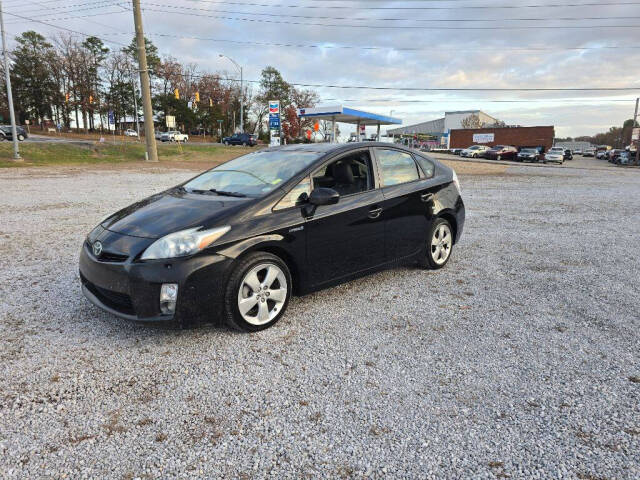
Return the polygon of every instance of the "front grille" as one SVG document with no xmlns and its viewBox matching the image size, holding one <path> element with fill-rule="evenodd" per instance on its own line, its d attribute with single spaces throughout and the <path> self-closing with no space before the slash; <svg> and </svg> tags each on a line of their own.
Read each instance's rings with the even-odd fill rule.
<svg viewBox="0 0 640 480">
<path fill-rule="evenodd" d="M 120 262 L 124 262 L 128 259 L 128 255 L 120 254 L 115 253 L 106 251 L 103 250 L 100 256 L 96 258 L 93 254 L 92 246 L 86 241 L 86 247 L 89 253 L 97 260 L 101 262 L 107 262 L 111 263 Z"/>
<path fill-rule="evenodd" d="M 130 296 L 126 294 L 106 289 L 99 287 L 88 280 L 81 274 L 81 280 L 84 286 L 105 305 L 115 310 L 125 314 L 134 315 L 135 311 Z"/>
</svg>

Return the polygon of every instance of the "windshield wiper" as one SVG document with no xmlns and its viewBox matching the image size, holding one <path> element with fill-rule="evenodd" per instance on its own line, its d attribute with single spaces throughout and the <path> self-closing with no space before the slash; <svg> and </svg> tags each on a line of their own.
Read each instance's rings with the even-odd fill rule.
<svg viewBox="0 0 640 480">
<path fill-rule="evenodd" d="M 209 191 L 218 194 L 216 195 L 235 197 L 246 197 L 246 195 L 242 193 L 238 192 L 226 191 L 214 189 L 209 189 Z"/>
</svg>

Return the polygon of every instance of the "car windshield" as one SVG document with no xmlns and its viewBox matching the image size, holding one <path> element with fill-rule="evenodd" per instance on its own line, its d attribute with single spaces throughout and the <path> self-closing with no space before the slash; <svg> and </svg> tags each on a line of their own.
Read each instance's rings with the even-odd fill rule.
<svg viewBox="0 0 640 480">
<path fill-rule="evenodd" d="M 476 150 L 482 148 L 478 146 L 472 146 L 468 148 L 470 149 L 468 150 Z"/>
<path fill-rule="evenodd" d="M 322 152 L 314 152 L 295 150 L 288 151 L 276 150 L 263 150 L 239 157 L 216 167 L 191 180 L 182 186 L 187 190 L 202 193 L 213 191 L 238 194 L 242 196 L 258 197 L 267 194 L 309 166 L 320 156 Z"/>
<path fill-rule="evenodd" d="M 521 153 L 536 153 L 536 150 L 531 148 L 523 148 L 521 151 Z"/>
<path fill-rule="evenodd" d="M 552 148 L 551 147 L 550 152 L 557 153 L 564 153 L 564 149 L 560 148 Z"/>
</svg>

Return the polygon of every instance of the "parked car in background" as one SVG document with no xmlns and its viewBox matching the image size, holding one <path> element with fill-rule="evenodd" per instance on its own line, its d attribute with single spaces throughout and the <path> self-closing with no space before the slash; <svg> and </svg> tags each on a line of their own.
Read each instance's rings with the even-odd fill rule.
<svg viewBox="0 0 640 480">
<path fill-rule="evenodd" d="M 229 137 L 224 137 L 222 141 L 226 145 L 232 145 L 253 146 L 257 145 L 257 140 L 256 135 L 245 133 L 236 133 Z"/>
<path fill-rule="evenodd" d="M 570 149 L 565 149 L 564 152 L 564 160 L 571 160 L 573 159 L 573 155 Z"/>
<path fill-rule="evenodd" d="M 621 153 L 625 152 L 625 150 L 619 149 L 613 149 L 608 151 L 608 155 L 607 160 L 611 163 L 617 163 L 617 160 Z"/>
<path fill-rule="evenodd" d="M 617 159 L 616 163 L 622 165 L 626 165 L 631 163 L 633 157 L 629 151 L 622 151 L 619 155 Z"/>
<path fill-rule="evenodd" d="M 576 149 L 578 150 L 574 150 L 573 154 L 576 155 L 582 155 L 583 153 L 581 149 Z"/>
<path fill-rule="evenodd" d="M 546 153 L 544 159 L 544 163 L 552 162 L 562 164 L 564 163 L 565 152 L 562 147 L 553 147 Z"/>
<path fill-rule="evenodd" d="M 155 139 L 157 140 L 161 140 L 163 132 L 158 130 L 155 130 L 154 135 Z"/>
<path fill-rule="evenodd" d="M 2 125 L 0 128 L 0 140 L 6 140 L 11 141 L 13 140 L 12 129 L 11 125 Z M 24 128 L 20 126 L 16 126 L 16 132 L 18 141 L 24 141 L 29 136 Z"/>
<path fill-rule="evenodd" d="M 161 136 L 161 141 L 164 142 L 168 141 L 175 142 L 187 142 L 189 138 L 187 134 L 184 134 L 179 131 L 170 131 L 164 132 Z"/>
<path fill-rule="evenodd" d="M 134 137 L 138 137 L 138 134 L 136 130 L 130 129 L 126 129 L 124 133 L 125 136 Z"/>
<path fill-rule="evenodd" d="M 501 145 L 496 145 L 488 150 L 485 155 L 485 159 L 486 158 L 494 160 L 514 160 L 517 154 L 517 150 L 515 146 Z"/>
<path fill-rule="evenodd" d="M 485 154 L 489 147 L 485 145 L 474 145 L 460 151 L 460 157 L 473 158 L 483 158 Z"/>
<path fill-rule="evenodd" d="M 516 160 L 523 162 L 540 162 L 542 155 L 538 149 L 534 148 L 522 148 L 517 155 Z"/>
<path fill-rule="evenodd" d="M 172 188 L 131 205 L 107 217 L 88 234 L 81 249 L 79 267 L 82 290 L 88 300 L 109 313 L 134 321 L 223 322 L 236 329 L 251 332 L 271 327 L 282 317 L 293 293 L 304 294 L 402 263 L 435 270 L 445 267 L 464 229 L 465 209 L 455 170 L 428 156 L 409 149 L 383 143 L 369 143 L 292 145 L 256 151 L 229 161 Z"/>
<path fill-rule="evenodd" d="M 596 158 L 599 159 L 607 159 L 608 157 L 608 150 L 599 150 L 595 155 Z"/>
<path fill-rule="evenodd" d="M 591 148 L 592 149 L 586 149 L 583 153 L 582 155 L 585 157 L 594 157 L 595 155 L 595 149 Z"/>
<path fill-rule="evenodd" d="M 460 155 L 463 149 L 461 148 L 452 148 L 454 149 L 450 149 L 450 153 L 454 155 Z"/>
</svg>

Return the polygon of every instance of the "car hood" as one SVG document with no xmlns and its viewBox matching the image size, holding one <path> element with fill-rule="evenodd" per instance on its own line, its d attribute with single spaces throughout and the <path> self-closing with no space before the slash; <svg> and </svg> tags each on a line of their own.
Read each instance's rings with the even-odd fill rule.
<svg viewBox="0 0 640 480">
<path fill-rule="evenodd" d="M 170 233 L 203 225 L 210 227 L 217 220 L 242 207 L 254 199 L 202 194 L 194 194 L 175 189 L 155 195 L 131 205 L 117 212 L 101 223 L 102 227 L 110 231 L 136 237 L 153 238 L 159 238 Z"/>
</svg>

